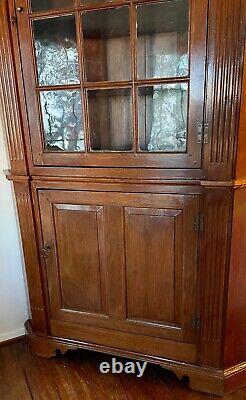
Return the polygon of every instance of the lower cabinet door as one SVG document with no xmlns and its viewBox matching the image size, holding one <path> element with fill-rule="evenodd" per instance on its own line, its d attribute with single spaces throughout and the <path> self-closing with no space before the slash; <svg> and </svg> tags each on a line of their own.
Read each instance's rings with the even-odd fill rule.
<svg viewBox="0 0 246 400">
<path fill-rule="evenodd" d="M 51 327 L 53 335 L 65 335 L 87 341 L 93 334 L 97 335 L 97 341 L 100 345 L 100 337 L 109 338 L 118 332 L 118 337 L 144 337 L 148 340 L 156 338 L 185 343 L 195 343 L 194 317 L 196 310 L 197 249 L 198 235 L 195 223 L 199 210 L 199 196 L 194 195 L 99 192 L 48 190 L 39 190 L 39 196 L 49 296 Z"/>
</svg>

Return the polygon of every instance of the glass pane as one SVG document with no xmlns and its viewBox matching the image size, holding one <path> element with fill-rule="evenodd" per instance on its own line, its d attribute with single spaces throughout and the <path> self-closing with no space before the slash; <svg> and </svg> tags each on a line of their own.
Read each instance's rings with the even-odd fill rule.
<svg viewBox="0 0 246 400">
<path fill-rule="evenodd" d="M 74 90 L 60 90 L 58 91 L 44 91 L 40 92 L 40 98 L 43 121 L 44 137 L 44 146 L 46 151 L 69 151 L 67 152 L 81 151 L 85 150 L 84 138 L 83 117 L 82 104 L 80 91 Z"/>
<path fill-rule="evenodd" d="M 47 10 L 52 9 L 58 9 L 66 7 L 70 7 L 74 6 L 74 0 L 31 0 L 32 7 L 32 11 L 36 12 L 39 11 Z"/>
<path fill-rule="evenodd" d="M 139 134 L 140 150 L 151 152 L 186 152 L 187 135 L 188 85 L 186 82 L 179 84 L 164 84 L 138 88 L 139 128 Z"/>
<path fill-rule="evenodd" d="M 130 44 L 129 11 L 129 7 L 122 7 L 120 8 L 87 12 L 83 14 L 84 49 L 86 76 L 88 81 L 111 81 L 126 80 L 130 79 L 131 75 Z"/>
<path fill-rule="evenodd" d="M 188 49 L 189 41 L 188 37 L 189 27 L 189 0 L 175 0 L 162 3 L 151 4 L 147 4 L 137 7 L 137 15 L 138 37 L 137 49 L 138 53 L 138 74 L 139 78 L 153 78 L 187 76 L 189 65 Z"/>
<path fill-rule="evenodd" d="M 78 54 L 76 40 L 75 16 L 67 16 L 65 17 L 53 18 L 38 20 L 34 21 L 34 27 L 35 47 L 37 63 L 39 85 L 43 86 L 50 85 L 55 85 L 74 84 L 79 83 L 79 77 Z"/>
<path fill-rule="evenodd" d="M 89 113 L 90 133 L 91 146 L 92 150 L 125 151 L 131 151 L 133 146 L 132 123 L 131 100 L 131 89 L 127 88 L 122 89 L 92 90 L 88 91 Z"/>
</svg>

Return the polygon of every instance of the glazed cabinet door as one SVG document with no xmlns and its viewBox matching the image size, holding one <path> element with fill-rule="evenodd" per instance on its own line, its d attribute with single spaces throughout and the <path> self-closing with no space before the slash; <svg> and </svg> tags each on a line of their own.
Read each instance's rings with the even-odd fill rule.
<svg viewBox="0 0 246 400">
<path fill-rule="evenodd" d="M 51 320 L 75 324 L 91 325 L 119 331 L 128 332 L 190 343 L 195 341 L 195 330 L 193 322 L 196 308 L 197 243 L 198 235 L 195 224 L 199 211 L 199 196 L 192 195 L 146 194 L 107 192 L 65 191 L 58 190 L 39 190 L 39 197 L 44 245 L 44 254 L 47 271 Z"/>
<path fill-rule="evenodd" d="M 37 166 L 100 166 L 182 168 L 200 168 L 201 162 L 206 53 L 207 0 L 137 1 L 118 1 L 114 8 L 114 1 L 76 0 L 53 1 L 43 0 L 16 0 L 21 55 L 29 123 L 33 164 Z"/>
</svg>

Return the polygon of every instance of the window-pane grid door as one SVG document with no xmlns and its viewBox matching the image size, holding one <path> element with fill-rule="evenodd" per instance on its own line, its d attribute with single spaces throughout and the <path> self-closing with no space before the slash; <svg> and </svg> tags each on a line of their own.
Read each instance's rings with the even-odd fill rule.
<svg viewBox="0 0 246 400">
<path fill-rule="evenodd" d="M 21 0 L 23 12 L 19 14 L 19 29 L 31 138 L 35 165 L 114 166 L 176 168 L 199 168 L 201 164 L 201 144 L 197 134 L 203 118 L 205 59 L 206 1 L 179 0 L 156 2 L 123 2 L 116 5 L 104 3 L 64 1 L 60 3 L 54 1 L 32 2 L 27 6 L 26 1 Z"/>
</svg>

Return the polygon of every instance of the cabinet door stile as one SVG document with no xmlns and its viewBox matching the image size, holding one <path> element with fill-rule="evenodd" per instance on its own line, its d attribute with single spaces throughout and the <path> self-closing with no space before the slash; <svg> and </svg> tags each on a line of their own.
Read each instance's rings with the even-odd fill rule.
<svg viewBox="0 0 246 400">
<path fill-rule="evenodd" d="M 192 323 L 193 319 L 196 314 L 196 305 L 197 283 L 198 253 L 198 232 L 194 228 L 194 221 L 197 215 L 199 215 L 199 200 L 193 198 L 189 204 L 187 202 L 184 212 L 183 235 L 188 239 L 183 242 L 183 246 L 181 253 L 183 256 L 183 264 L 186 268 L 182 270 L 182 287 L 178 292 L 181 296 L 181 319 L 184 332 L 184 340 L 191 343 L 195 341 L 198 327 Z M 185 317 L 189 314 L 189 318 Z"/>
<path fill-rule="evenodd" d="M 105 206 L 105 237 L 106 259 L 108 278 L 108 292 L 109 316 L 114 319 L 123 320 L 126 318 L 126 295 L 125 276 L 124 231 L 123 210 L 122 206 L 118 204 L 114 204 L 114 199 L 110 203 Z"/>
<path fill-rule="evenodd" d="M 62 308 L 62 301 L 60 293 L 60 283 L 59 276 L 55 267 L 57 262 L 56 257 L 57 250 L 56 245 L 56 240 L 55 232 L 53 224 L 53 208 L 48 196 L 48 193 L 44 191 L 39 191 L 39 201 L 41 216 L 42 231 L 43 241 L 43 248 L 49 245 L 51 250 L 47 255 L 45 252 L 42 254 L 45 262 L 46 270 L 46 275 L 50 277 L 48 281 L 49 299 L 51 315 L 56 315 L 58 311 Z M 51 283 L 56 282 L 55 286 Z"/>
</svg>

